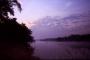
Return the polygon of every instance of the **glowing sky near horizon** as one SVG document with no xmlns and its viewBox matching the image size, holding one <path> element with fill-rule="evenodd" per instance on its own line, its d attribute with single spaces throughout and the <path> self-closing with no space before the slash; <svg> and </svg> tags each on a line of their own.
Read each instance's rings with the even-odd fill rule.
<svg viewBox="0 0 90 60">
<path fill-rule="evenodd" d="M 29 22 L 33 23 L 31 22 L 35 21 L 39 20 L 39 19 L 44 17 L 47 16 L 53 16 L 51 17 L 56 16 L 64 17 L 71 14 L 75 14 L 79 13 L 86 12 L 90 4 L 89 5 L 90 1 L 90 0 L 20 0 L 21 6 L 22 4 L 22 9 L 23 9 L 21 13 L 17 12 L 17 9 L 15 15 L 18 19 L 19 22 L 25 22 L 29 27 Z"/>
<path fill-rule="evenodd" d="M 32 32 L 33 32 L 32 34 L 36 40 L 37 39 L 50 38 L 62 36 L 66 36 L 72 34 L 85 34 L 90 33 L 90 0 L 19 0 L 22 6 L 22 10 L 23 9 L 21 13 L 18 12 L 16 8 L 15 11 L 15 17 L 19 18 L 18 19 L 17 21 L 21 23 L 23 22 L 24 23 L 30 28 L 31 28 Z"/>
</svg>

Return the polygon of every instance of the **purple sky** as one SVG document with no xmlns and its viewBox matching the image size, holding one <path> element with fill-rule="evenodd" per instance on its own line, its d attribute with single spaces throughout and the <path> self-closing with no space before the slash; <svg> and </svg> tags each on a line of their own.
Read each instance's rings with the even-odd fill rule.
<svg viewBox="0 0 90 60">
<path fill-rule="evenodd" d="M 90 22 L 89 24 L 90 20 L 90 0 L 20 0 L 20 1 L 22 5 L 23 11 L 21 13 L 17 12 L 16 8 L 15 11 L 16 11 L 15 15 L 16 14 L 15 16 L 18 18 L 18 22 L 22 23 L 22 22 L 26 23 L 27 26 L 32 29 L 33 33 L 33 35 L 35 38 L 36 39 L 47 38 L 51 37 L 50 38 L 61 36 L 64 36 L 72 34 L 81 34 L 90 33 Z M 86 29 L 87 27 L 87 31 Z"/>
</svg>

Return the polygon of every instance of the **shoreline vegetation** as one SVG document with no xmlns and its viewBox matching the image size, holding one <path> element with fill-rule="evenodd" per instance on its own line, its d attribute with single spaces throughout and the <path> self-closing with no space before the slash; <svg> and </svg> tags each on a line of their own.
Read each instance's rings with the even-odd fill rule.
<svg viewBox="0 0 90 60">
<path fill-rule="evenodd" d="M 75 42 L 84 41 L 90 41 L 90 34 L 78 35 L 79 34 L 75 35 L 71 35 L 66 37 L 61 37 L 53 38 L 41 39 L 38 41 L 58 41 L 56 42 L 65 41 L 70 41 L 68 42 L 73 41 L 77 41 Z"/>
<path fill-rule="evenodd" d="M 36 56 L 33 56 L 34 52 L 34 49 L 31 45 L 31 44 L 34 40 L 32 35 L 31 37 L 32 31 L 27 28 L 27 27 L 24 23 L 20 24 L 16 21 L 18 19 L 16 18 L 12 18 L 14 17 L 10 18 L 9 14 L 13 16 L 14 16 L 14 11 L 15 13 L 14 8 L 14 6 L 17 6 L 20 11 L 22 10 L 21 5 L 18 1 L 19 0 L 0 0 L 0 60 L 40 60 L 40 58 Z M 30 44 L 27 43 L 30 42 Z"/>
</svg>

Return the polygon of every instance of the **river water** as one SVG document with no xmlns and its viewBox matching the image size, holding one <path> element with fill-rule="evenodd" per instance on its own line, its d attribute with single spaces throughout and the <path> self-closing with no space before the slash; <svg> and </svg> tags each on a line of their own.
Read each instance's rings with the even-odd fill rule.
<svg viewBox="0 0 90 60">
<path fill-rule="evenodd" d="M 32 42 L 32 46 L 35 48 L 34 55 L 34 56 L 38 56 L 39 57 L 43 60 L 44 59 L 49 60 L 53 60 L 66 59 L 90 59 L 89 55 L 90 57 L 90 42 L 62 42 L 48 41 L 37 41 L 33 43 Z"/>
</svg>

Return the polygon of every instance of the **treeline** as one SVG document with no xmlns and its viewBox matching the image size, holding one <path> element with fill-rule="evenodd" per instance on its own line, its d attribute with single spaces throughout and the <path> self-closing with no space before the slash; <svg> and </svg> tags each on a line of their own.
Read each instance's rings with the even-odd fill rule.
<svg viewBox="0 0 90 60">
<path fill-rule="evenodd" d="M 87 34 L 83 35 L 71 35 L 67 37 L 59 37 L 55 39 L 58 41 L 90 41 L 90 34 Z"/>
<path fill-rule="evenodd" d="M 40 41 L 90 41 L 90 34 L 86 34 L 84 35 L 72 35 L 65 37 L 52 38 L 44 39 Z"/>
</svg>

